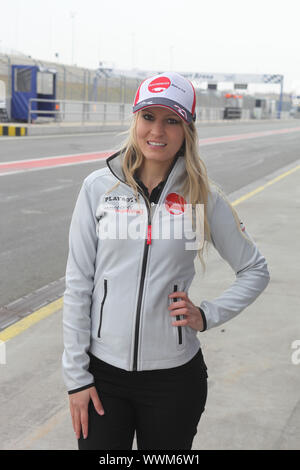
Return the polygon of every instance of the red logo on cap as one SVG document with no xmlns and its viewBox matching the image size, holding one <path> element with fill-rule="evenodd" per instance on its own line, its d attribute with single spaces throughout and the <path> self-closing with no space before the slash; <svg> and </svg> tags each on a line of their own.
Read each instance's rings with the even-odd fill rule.
<svg viewBox="0 0 300 470">
<path fill-rule="evenodd" d="M 165 201 L 165 205 L 168 212 L 174 215 L 179 215 L 183 213 L 184 213 L 184 206 L 186 203 L 185 199 L 183 197 L 176 193 L 172 193 L 168 194 Z"/>
<path fill-rule="evenodd" d="M 168 77 L 159 77 L 150 82 L 150 83 L 148 86 L 148 90 L 153 93 L 158 93 L 163 91 L 167 89 L 171 84 L 171 82 Z"/>
</svg>

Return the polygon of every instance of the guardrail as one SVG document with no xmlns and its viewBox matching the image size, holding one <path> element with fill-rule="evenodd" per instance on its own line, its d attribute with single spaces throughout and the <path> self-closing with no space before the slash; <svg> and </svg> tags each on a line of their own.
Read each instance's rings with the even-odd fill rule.
<svg viewBox="0 0 300 470">
<path fill-rule="evenodd" d="M 63 100 L 52 100 L 46 99 L 32 98 L 29 100 L 28 113 L 28 123 L 32 123 L 32 115 L 36 115 L 40 118 L 47 116 L 48 117 L 52 116 L 52 120 L 57 123 L 68 122 L 81 122 L 81 124 L 96 123 L 101 125 L 110 124 L 128 124 L 132 116 L 132 105 L 127 103 L 114 103 L 85 101 Z M 235 108 L 232 113 L 232 108 L 225 113 L 226 108 L 222 107 L 207 107 L 197 106 L 196 111 L 197 121 L 215 121 L 229 119 L 247 120 L 256 118 L 250 109 L 244 109 L 238 108 L 238 116 Z M 54 110 L 32 109 L 32 104 L 35 103 L 52 103 Z M 272 119 L 277 118 L 275 114 L 269 114 L 260 118 L 263 119 Z M 281 119 L 288 119 L 292 117 L 287 113 L 281 112 Z"/>
<path fill-rule="evenodd" d="M 129 122 L 132 115 L 132 105 L 128 104 L 84 101 L 62 100 L 55 100 L 31 98 L 29 101 L 28 118 L 28 123 L 32 123 L 32 115 L 36 115 L 40 118 L 46 116 L 52 115 L 54 121 L 58 123 L 63 122 L 80 122 L 84 124 L 91 122 L 96 122 L 101 124 L 112 123 L 119 123 L 123 124 Z M 196 110 L 197 120 L 199 121 L 220 120 L 224 119 L 224 108 L 217 108 L 203 107 L 199 106 Z M 51 110 L 32 109 L 32 104 L 35 103 L 52 103 L 55 109 Z M 244 110 L 240 119 L 249 119 L 249 110 Z"/>
<path fill-rule="evenodd" d="M 104 124 L 107 122 L 123 123 L 128 121 L 131 115 L 132 108 L 131 105 L 126 104 L 83 101 L 67 100 L 54 100 L 46 99 L 32 98 L 29 100 L 28 113 L 28 123 L 32 123 L 32 114 L 40 117 L 52 115 L 55 122 L 80 122 L 83 124 L 89 122 L 98 122 Z M 54 110 L 32 109 L 32 104 L 35 103 L 52 103 Z"/>
</svg>

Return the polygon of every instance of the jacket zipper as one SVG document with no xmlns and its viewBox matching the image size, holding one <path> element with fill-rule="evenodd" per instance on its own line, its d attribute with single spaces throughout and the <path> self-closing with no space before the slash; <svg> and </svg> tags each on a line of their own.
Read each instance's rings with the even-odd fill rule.
<svg viewBox="0 0 300 470">
<path fill-rule="evenodd" d="M 142 269 L 140 283 L 137 310 L 135 328 L 134 350 L 133 367 L 133 371 L 137 371 L 138 349 L 139 336 L 140 320 L 141 306 L 143 294 L 144 285 L 147 262 L 149 247 L 151 243 L 151 215 L 147 203 L 146 204 L 148 216 L 147 239 L 145 240 L 143 258 Z"/>
<path fill-rule="evenodd" d="M 102 322 L 103 310 L 104 303 L 107 295 L 107 279 L 104 279 L 104 293 L 103 298 L 101 303 L 100 316 L 99 327 L 98 332 L 98 336 L 100 339 L 100 334 Z"/>
<path fill-rule="evenodd" d="M 180 326 L 176 327 L 178 328 L 178 340 L 179 344 L 182 344 L 182 327 Z M 174 292 L 177 292 L 178 290 L 178 286 L 176 285 L 174 285 Z M 176 320 L 179 321 L 181 320 L 180 315 L 176 315 Z M 176 302 L 179 300 L 176 298 L 174 298 L 174 302 Z"/>
<path fill-rule="evenodd" d="M 145 276 L 149 247 L 151 243 L 151 215 L 150 210 L 146 201 L 145 200 L 145 204 L 147 208 L 148 217 L 147 238 L 145 242 L 144 249 L 142 268 L 139 291 L 137 310 L 136 316 L 135 333 L 134 345 L 133 364 L 133 371 L 137 371 L 138 353 L 139 334 L 140 322 L 141 306 L 143 295 Z M 165 184 L 161 189 L 157 197 L 158 203 L 163 190 L 166 186 L 170 175 L 175 165 L 177 159 L 176 157 L 169 171 Z M 144 193 L 138 189 L 138 191 L 142 196 L 145 199 Z"/>
</svg>

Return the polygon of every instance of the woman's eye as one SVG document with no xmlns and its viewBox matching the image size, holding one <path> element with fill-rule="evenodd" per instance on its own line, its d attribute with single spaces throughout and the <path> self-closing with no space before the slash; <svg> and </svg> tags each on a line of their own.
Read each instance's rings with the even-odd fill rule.
<svg viewBox="0 0 300 470">
<path fill-rule="evenodd" d="M 143 114 L 143 118 L 146 120 L 152 120 L 153 118 L 154 117 L 150 114 L 148 113 L 144 113 L 146 114 Z"/>
<path fill-rule="evenodd" d="M 168 118 L 167 120 L 168 124 L 174 125 L 175 123 L 175 125 L 180 123 L 180 121 L 175 118 Z M 143 116 L 144 119 L 147 120 L 152 121 L 154 120 L 154 116 L 152 114 L 148 113 L 144 113 Z"/>
</svg>

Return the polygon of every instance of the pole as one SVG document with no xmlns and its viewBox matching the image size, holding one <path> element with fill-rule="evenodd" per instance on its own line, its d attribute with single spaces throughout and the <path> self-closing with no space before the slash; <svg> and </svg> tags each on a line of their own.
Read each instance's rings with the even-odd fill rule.
<svg viewBox="0 0 300 470">
<path fill-rule="evenodd" d="M 123 76 L 120 76 L 120 84 L 119 99 L 120 104 L 122 101 L 122 96 L 123 80 Z"/>
<path fill-rule="evenodd" d="M 281 76 L 280 89 L 280 96 L 279 101 L 277 114 L 277 118 L 280 119 L 281 117 L 282 106 L 283 96 L 283 84 L 284 76 Z"/>
<path fill-rule="evenodd" d="M 94 78 L 93 85 L 93 93 L 94 93 L 93 97 L 93 101 L 97 102 L 97 93 L 98 81 L 97 72 Z"/>
<path fill-rule="evenodd" d="M 106 75 L 105 77 L 105 100 L 104 98 L 105 103 L 107 102 L 108 98 L 108 79 Z"/>
<path fill-rule="evenodd" d="M 89 69 L 88 71 L 88 79 L 87 94 L 87 100 L 90 101 L 91 101 L 91 74 Z"/>
</svg>

